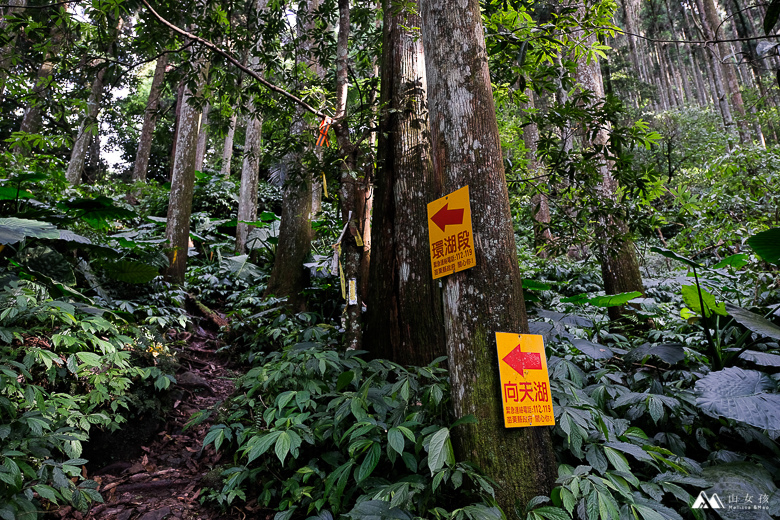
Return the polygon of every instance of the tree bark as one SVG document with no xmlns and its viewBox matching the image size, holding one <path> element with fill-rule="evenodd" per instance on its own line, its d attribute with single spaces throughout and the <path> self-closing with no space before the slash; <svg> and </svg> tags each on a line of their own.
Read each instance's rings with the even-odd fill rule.
<svg viewBox="0 0 780 520">
<path fill-rule="evenodd" d="M 606 294 L 616 294 L 634 291 L 645 293 L 633 242 L 628 235 L 628 226 L 616 216 L 605 216 L 600 218 L 597 227 L 597 238 L 599 242 L 599 257 Z M 577 79 L 586 89 L 592 92 L 597 100 L 605 98 L 600 68 L 595 61 L 590 63 L 578 63 Z M 601 174 L 600 195 L 604 200 L 615 201 L 618 190 L 618 184 L 611 171 L 613 164 L 605 159 L 600 166 Z M 601 127 L 592 142 L 584 142 L 583 146 L 605 146 L 609 140 L 609 130 Z M 630 311 L 624 306 L 610 307 L 608 311 L 611 320 L 616 320 Z"/>
<path fill-rule="evenodd" d="M 201 111 L 189 101 L 193 98 L 201 96 L 205 85 L 209 67 L 209 62 L 200 59 L 194 66 L 197 76 L 195 93 L 185 85 L 180 101 L 180 112 L 175 141 L 175 153 L 172 170 L 170 195 L 166 229 L 166 238 L 171 249 L 169 253 L 170 265 L 166 272 L 166 278 L 176 283 L 184 282 L 188 254 L 190 222 L 195 176 L 195 155 L 197 150 L 198 132 L 198 123 Z"/>
<path fill-rule="evenodd" d="M 423 46 L 418 34 L 408 28 L 421 26 L 417 5 L 413 10 L 396 11 L 392 6 L 392 0 L 385 0 L 384 13 L 380 105 L 385 108 L 380 115 L 378 173 L 375 185 L 368 310 L 366 331 L 371 340 L 368 349 L 375 355 L 406 365 L 425 366 L 438 357 L 446 355 L 441 292 L 430 273 L 430 258 L 426 249 L 420 246 L 427 236 L 427 202 L 435 199 L 442 181 L 435 178 L 432 164 L 427 102 L 427 86 Z"/>
<path fill-rule="evenodd" d="M 739 118 L 737 128 L 739 132 L 741 142 L 745 143 L 749 142 L 749 138 L 746 123 L 746 115 L 744 105 L 734 69 L 730 64 L 723 63 L 723 59 L 729 54 L 727 42 L 720 42 L 716 45 L 708 47 L 711 57 L 713 68 L 717 68 L 716 75 L 716 83 L 719 78 L 723 92 L 723 102 L 730 105 L 736 111 Z M 717 39 L 716 29 L 722 24 L 715 5 L 714 0 L 696 0 L 699 9 L 702 28 L 708 40 L 713 41 Z M 734 125 L 733 116 L 730 125 Z"/>
<path fill-rule="evenodd" d="M 302 154 L 290 153 L 284 159 L 284 170 L 285 174 L 280 231 L 274 264 L 265 294 L 286 297 L 290 307 L 297 310 L 303 309 L 306 303 L 301 292 L 309 281 L 309 272 L 303 265 L 311 251 L 312 172 L 302 167 Z M 298 30 L 299 45 L 298 53 L 321 78 L 324 73 L 310 54 L 311 41 L 315 18 L 314 13 L 320 5 L 320 1 L 308 1 L 305 6 L 305 11 L 301 13 L 301 24 Z M 298 109 L 290 132 L 301 139 L 305 134 L 307 125 L 302 111 Z"/>
<path fill-rule="evenodd" d="M 15 33 L 0 50 L 0 103 L 3 99 L 6 83 L 8 76 L 8 72 L 12 63 L 12 55 L 16 46 L 17 34 Z M 10 0 L 9 5 L 0 18 L 0 30 L 5 30 L 8 18 L 21 11 L 27 4 L 27 0 Z"/>
<path fill-rule="evenodd" d="M 242 255 L 246 250 L 246 243 L 250 226 L 242 221 L 249 222 L 257 220 L 257 195 L 259 179 L 259 168 L 261 148 L 262 128 L 262 114 L 255 109 L 254 100 L 250 99 L 248 108 L 249 114 L 246 130 L 240 189 L 236 234 L 236 251 Z M 284 220 L 284 211 L 277 249 L 277 256 L 281 254 L 281 250 L 285 245 L 282 239 L 291 223 Z M 259 59 L 256 59 L 254 65 L 259 71 Z M 298 266 L 302 269 L 302 260 Z M 271 279 L 274 279 L 273 273 Z"/>
<path fill-rule="evenodd" d="M 231 167 L 235 132 L 238 121 L 238 114 L 235 110 L 230 117 L 229 126 L 224 142 L 223 149 L 221 169 L 221 175 L 229 178 Z"/>
<path fill-rule="evenodd" d="M 99 135 L 98 129 L 96 127 L 98 123 L 97 117 L 99 112 L 102 99 L 104 84 L 104 78 L 107 70 L 104 65 L 98 72 L 92 84 L 91 90 L 87 102 L 87 113 L 80 125 L 76 139 L 74 143 L 70 159 L 66 173 L 66 179 L 71 186 L 80 185 L 87 152 L 92 137 Z"/>
<path fill-rule="evenodd" d="M 195 160 L 195 171 L 202 171 L 203 169 L 205 155 L 208 143 L 209 125 L 209 116 L 211 109 L 210 103 L 206 103 L 202 111 L 198 127 L 198 137 Z"/>
<path fill-rule="evenodd" d="M 370 193 L 370 184 L 364 173 L 359 170 L 358 163 L 359 149 L 351 141 L 350 129 L 346 120 L 347 108 L 349 61 L 348 47 L 350 28 L 350 0 L 338 0 L 339 24 L 336 53 L 336 104 L 334 129 L 342 158 L 341 165 L 339 194 L 341 203 L 342 219 L 347 225 L 347 232 L 344 236 L 341 243 L 343 271 L 347 287 L 347 300 L 344 315 L 345 323 L 344 346 L 348 349 L 358 349 L 362 347 L 363 334 L 361 293 L 358 289 L 362 284 L 361 277 L 364 249 L 361 243 L 366 231 L 364 227 L 366 220 L 366 202 Z M 355 287 L 354 295 L 349 288 L 353 283 Z"/>
<path fill-rule="evenodd" d="M 153 138 L 157 120 L 164 77 L 168 61 L 168 54 L 164 54 L 157 59 L 154 74 L 151 85 L 146 108 L 144 114 L 144 121 L 139 139 L 139 143 L 132 175 L 133 182 L 145 182 L 150 158 Z"/>
<path fill-rule="evenodd" d="M 537 180 L 533 180 L 528 183 L 534 192 L 531 198 L 533 221 L 534 245 L 537 256 L 541 258 L 547 258 L 549 253 L 546 248 L 551 242 L 553 237 L 549 227 L 551 219 L 549 206 L 546 193 L 539 188 Z M 536 156 L 539 134 L 536 123 L 530 123 L 523 128 L 523 140 L 527 152 L 528 172 L 529 177 L 533 179 L 541 173 L 543 168 Z M 534 109 L 534 92 L 528 88 L 529 101 L 525 109 Z"/>
<path fill-rule="evenodd" d="M 440 197 L 468 184 L 471 195 L 471 210 L 477 266 L 442 279 L 445 334 L 449 358 L 454 413 L 458 418 L 472 413 L 480 421 L 454 430 L 455 446 L 461 457 L 473 461 L 498 483 L 496 499 L 506 513 L 513 516 L 516 501 L 524 504 L 534 496 L 548 493 L 555 479 L 555 465 L 548 428 L 507 429 L 503 428 L 495 332 L 527 332 L 528 328 L 497 125 L 478 0 L 469 0 L 457 4 L 444 0 L 421 0 L 423 42 L 425 47 L 434 176 L 442 179 Z"/>
</svg>

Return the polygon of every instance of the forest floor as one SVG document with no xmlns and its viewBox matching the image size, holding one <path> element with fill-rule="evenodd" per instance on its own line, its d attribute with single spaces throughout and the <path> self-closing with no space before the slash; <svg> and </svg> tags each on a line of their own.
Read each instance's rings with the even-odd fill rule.
<svg viewBox="0 0 780 520">
<path fill-rule="evenodd" d="M 176 375 L 177 383 L 171 391 L 171 405 L 164 417 L 138 421 L 100 441 L 97 449 L 104 450 L 105 459 L 109 464 L 101 464 L 91 472 L 84 468 L 85 476 L 99 482 L 98 490 L 106 501 L 102 504 L 96 503 L 84 514 L 68 506 L 53 512 L 53 518 L 83 520 L 210 520 L 220 518 L 266 518 L 245 506 L 241 512 L 221 512 L 200 503 L 200 497 L 209 480 L 219 483 L 218 475 L 222 453 L 216 453 L 212 444 L 202 450 L 202 442 L 217 413 L 212 413 L 208 420 L 186 429 L 185 426 L 196 412 L 213 409 L 233 393 L 235 377 L 240 374 L 216 354 L 220 344 L 214 331 L 198 326 L 191 332 L 178 333 L 178 340 L 186 340 L 186 347 L 177 350 L 176 357 L 180 367 Z"/>
</svg>

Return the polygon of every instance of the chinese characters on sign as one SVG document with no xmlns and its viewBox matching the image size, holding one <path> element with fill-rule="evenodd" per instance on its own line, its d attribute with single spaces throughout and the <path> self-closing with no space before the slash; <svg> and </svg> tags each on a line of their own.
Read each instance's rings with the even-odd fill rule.
<svg viewBox="0 0 780 520">
<path fill-rule="evenodd" d="M 555 425 L 546 360 L 542 336 L 536 335 L 522 335 L 498 332 L 496 336 L 505 428 L 550 425 Z"/>
<path fill-rule="evenodd" d="M 434 279 L 458 272 L 475 266 L 475 260 L 468 185 L 446 196 L 428 204 L 428 224 L 432 271 L 432 275 Z"/>
</svg>

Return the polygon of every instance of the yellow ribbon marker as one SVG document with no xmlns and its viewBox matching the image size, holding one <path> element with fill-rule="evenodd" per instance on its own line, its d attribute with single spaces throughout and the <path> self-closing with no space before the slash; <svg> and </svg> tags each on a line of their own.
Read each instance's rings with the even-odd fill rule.
<svg viewBox="0 0 780 520">
<path fill-rule="evenodd" d="M 322 179 L 324 194 L 325 198 L 329 198 L 328 192 L 327 189 L 327 183 L 325 174 L 322 171 Z"/>
<path fill-rule="evenodd" d="M 342 298 L 346 300 L 346 287 L 345 276 L 342 264 L 339 259 L 338 267 L 339 267 L 340 284 L 341 288 Z M 339 244 L 338 249 L 338 254 L 340 258 L 341 252 L 341 247 Z"/>
</svg>

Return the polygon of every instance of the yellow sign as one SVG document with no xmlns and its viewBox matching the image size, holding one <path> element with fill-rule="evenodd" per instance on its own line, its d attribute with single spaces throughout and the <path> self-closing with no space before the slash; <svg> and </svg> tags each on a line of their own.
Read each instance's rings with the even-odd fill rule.
<svg viewBox="0 0 780 520">
<path fill-rule="evenodd" d="M 475 266 L 475 259 L 468 185 L 432 202 L 427 205 L 429 238 L 429 250 L 431 255 L 432 275 L 434 280 Z"/>
<path fill-rule="evenodd" d="M 539 335 L 524 335 L 497 332 L 496 336 L 505 428 L 555 425 L 543 337 Z"/>
</svg>

